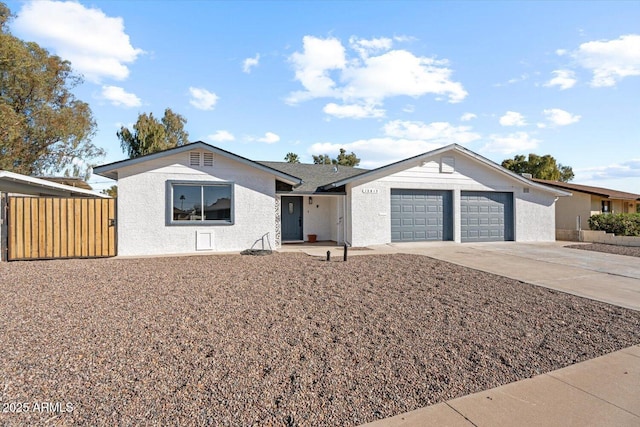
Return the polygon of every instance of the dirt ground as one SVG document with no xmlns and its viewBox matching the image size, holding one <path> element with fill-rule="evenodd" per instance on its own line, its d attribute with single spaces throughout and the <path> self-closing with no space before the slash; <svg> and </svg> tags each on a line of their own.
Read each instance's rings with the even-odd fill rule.
<svg viewBox="0 0 640 427">
<path fill-rule="evenodd" d="M 640 343 L 640 313 L 416 255 L 368 255 L 330 262 L 300 254 L 275 254 L 261 257 L 232 255 L 137 259 L 109 259 L 0 263 L 0 393 L 2 426 L 46 423 L 57 425 L 249 425 L 318 426 L 357 425 L 543 373 Z"/>
</svg>

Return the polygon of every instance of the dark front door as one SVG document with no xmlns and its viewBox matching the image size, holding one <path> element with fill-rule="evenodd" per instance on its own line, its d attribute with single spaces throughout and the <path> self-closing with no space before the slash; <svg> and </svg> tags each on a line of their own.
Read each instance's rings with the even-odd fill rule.
<svg viewBox="0 0 640 427">
<path fill-rule="evenodd" d="M 303 240 L 302 221 L 302 197 L 297 197 L 286 196 L 281 198 L 281 213 L 282 241 L 296 241 Z"/>
</svg>

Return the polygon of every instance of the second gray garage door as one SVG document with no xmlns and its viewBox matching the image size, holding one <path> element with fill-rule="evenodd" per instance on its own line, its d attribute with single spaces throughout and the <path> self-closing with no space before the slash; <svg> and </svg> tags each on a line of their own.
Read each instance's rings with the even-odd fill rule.
<svg viewBox="0 0 640 427">
<path fill-rule="evenodd" d="M 460 206 L 461 210 L 461 242 L 509 241 L 514 240 L 513 223 L 513 193 L 497 192 L 467 192 L 463 191 L 461 194 Z"/>
<path fill-rule="evenodd" d="M 406 189 L 391 189 L 391 241 L 396 242 L 425 241 L 434 241 L 453 240 L 452 213 L 452 195 L 450 191 Z"/>
</svg>

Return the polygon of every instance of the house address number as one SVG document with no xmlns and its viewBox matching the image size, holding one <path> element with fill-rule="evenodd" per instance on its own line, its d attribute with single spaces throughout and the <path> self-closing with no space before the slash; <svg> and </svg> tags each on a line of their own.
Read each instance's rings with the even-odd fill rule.
<svg viewBox="0 0 640 427">
<path fill-rule="evenodd" d="M 379 189 L 375 188 L 363 188 L 362 191 L 363 193 L 368 194 L 377 194 L 379 193 Z"/>
</svg>

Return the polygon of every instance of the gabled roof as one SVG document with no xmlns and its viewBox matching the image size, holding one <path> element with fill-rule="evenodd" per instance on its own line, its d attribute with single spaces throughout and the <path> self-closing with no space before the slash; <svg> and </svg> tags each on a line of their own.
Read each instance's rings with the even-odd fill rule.
<svg viewBox="0 0 640 427">
<path fill-rule="evenodd" d="M 326 190 L 330 188 L 337 187 L 359 180 L 373 180 L 386 175 L 392 174 L 417 165 L 421 160 L 446 153 L 452 151 L 459 153 L 477 161 L 482 164 L 498 172 L 529 186 L 560 196 L 570 196 L 571 193 L 530 181 L 522 176 L 511 171 L 478 154 L 471 151 L 457 144 L 452 144 L 415 156 L 350 177 L 332 182 L 322 188 Z"/>
<path fill-rule="evenodd" d="M 197 149 L 209 151 L 263 171 L 275 175 L 280 179 L 290 184 L 295 185 L 300 184 L 301 180 L 295 176 L 287 174 L 254 161 L 200 141 L 162 151 L 131 159 L 127 159 L 99 166 L 93 169 L 94 173 L 117 181 L 119 169 L 148 161 Z"/>
<path fill-rule="evenodd" d="M 606 188 L 589 186 L 549 180 L 535 179 L 534 177 L 533 181 L 546 185 L 573 191 L 576 191 L 612 199 L 629 200 L 640 200 L 640 194 L 636 194 L 608 189 Z"/>
<path fill-rule="evenodd" d="M 99 192 L 71 186 L 39 178 L 29 176 L 7 171 L 0 171 L 0 190 L 3 186 L 3 181 L 7 187 L 16 189 L 7 192 L 23 193 L 27 194 L 26 189 L 31 188 L 35 190 L 30 194 L 35 194 L 37 188 L 39 193 L 46 193 L 48 189 L 53 195 L 62 192 L 68 193 L 72 196 L 76 196 L 85 197 L 89 196 L 94 197 L 109 198 L 110 196 Z"/>
<path fill-rule="evenodd" d="M 287 174 L 298 177 L 302 180 L 302 184 L 294 188 L 290 193 L 297 194 L 312 194 L 322 192 L 322 187 L 338 180 L 342 180 L 368 171 L 365 169 L 336 165 L 292 163 L 284 162 L 260 161 L 259 163 Z"/>
</svg>

